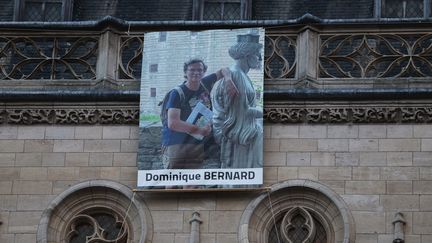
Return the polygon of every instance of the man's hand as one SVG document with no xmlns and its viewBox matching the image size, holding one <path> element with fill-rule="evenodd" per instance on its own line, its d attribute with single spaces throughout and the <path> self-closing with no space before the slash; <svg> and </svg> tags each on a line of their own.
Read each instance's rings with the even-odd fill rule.
<svg viewBox="0 0 432 243">
<path fill-rule="evenodd" d="M 208 124 L 206 125 L 198 130 L 199 134 L 203 136 L 207 136 L 210 135 L 212 128 L 210 124 Z"/>
</svg>

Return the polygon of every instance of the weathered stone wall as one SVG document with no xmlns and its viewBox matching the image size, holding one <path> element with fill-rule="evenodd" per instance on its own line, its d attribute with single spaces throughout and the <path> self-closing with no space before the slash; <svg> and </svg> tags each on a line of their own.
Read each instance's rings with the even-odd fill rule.
<svg viewBox="0 0 432 243">
<path fill-rule="evenodd" d="M 43 211 L 53 199 L 67 188 L 81 181 L 92 179 L 111 179 L 133 188 L 136 183 L 136 157 L 138 129 L 134 126 L 0 126 L 0 219 L 3 223 L 0 227 L 0 242 L 5 243 L 17 242 L 24 243 L 36 242 L 36 230 Z"/>
<path fill-rule="evenodd" d="M 406 231 L 406 242 L 420 242 L 424 243 L 432 241 L 432 195 L 432 138 L 432 125 L 396 125 L 319 125 L 313 126 L 293 125 L 289 126 L 275 125 L 266 127 L 267 139 L 265 143 L 266 183 L 270 184 L 283 180 L 298 178 L 316 180 L 327 185 L 340 194 L 350 207 L 356 223 L 357 242 L 365 243 L 392 242 L 392 222 L 397 211 L 402 211 L 407 220 Z"/>
<path fill-rule="evenodd" d="M 407 243 L 431 243 L 432 237 L 432 125 L 280 125 L 265 124 L 265 160 L 264 179 L 267 186 L 279 182 L 292 179 L 310 179 L 327 185 L 342 197 L 349 206 L 355 220 L 356 242 L 365 243 L 392 242 L 392 223 L 395 212 L 402 211 L 407 222 L 405 230 Z M 136 181 L 136 161 L 138 142 L 138 126 L 0 126 L 0 222 L 0 242 L 35 242 L 37 228 L 42 212 L 53 198 L 70 186 L 87 179 L 110 179 L 134 188 Z M 257 192 L 203 192 L 199 193 L 139 193 L 151 212 L 153 223 L 153 242 L 167 243 L 174 242 L 188 242 L 190 230 L 189 220 L 194 211 L 200 212 L 203 222 L 200 227 L 202 242 L 237 242 L 238 225 L 243 211 L 248 203 L 257 196 Z"/>
</svg>

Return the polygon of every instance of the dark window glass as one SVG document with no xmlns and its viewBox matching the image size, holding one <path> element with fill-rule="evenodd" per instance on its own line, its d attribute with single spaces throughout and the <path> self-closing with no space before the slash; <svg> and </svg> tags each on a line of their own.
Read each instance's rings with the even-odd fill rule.
<svg viewBox="0 0 432 243">
<path fill-rule="evenodd" d="M 305 227 L 306 219 L 301 215 L 299 214 L 293 218 L 292 219 L 291 224 L 292 222 L 292 227 L 288 232 L 289 238 L 294 242 L 300 242 L 298 243 L 304 242 L 304 241 L 307 237 L 309 233 L 309 230 Z"/>
<path fill-rule="evenodd" d="M 322 224 L 314 218 L 314 219 L 316 223 L 316 231 L 315 238 L 313 242 L 316 243 L 326 243 L 327 241 L 327 235 L 325 230 Z"/>
<path fill-rule="evenodd" d="M 205 2 L 204 5 L 203 20 L 237 20 L 241 19 L 241 17 L 240 2 Z"/>
<path fill-rule="evenodd" d="M 158 72 L 158 64 L 151 64 L 149 69 L 151 73 L 152 72 Z"/>
<path fill-rule="evenodd" d="M 94 219 L 98 222 L 99 226 L 104 229 L 104 237 L 105 239 L 114 241 L 120 234 L 121 228 L 121 224 L 120 222 L 116 222 L 116 220 L 112 215 L 101 213 L 97 214 L 92 215 Z"/>
<path fill-rule="evenodd" d="M 43 21 L 43 3 L 37 2 L 27 2 L 25 5 L 24 16 L 24 20 L 31 21 Z"/>
<path fill-rule="evenodd" d="M 228 20 L 238 20 L 241 18 L 240 3 L 226 3 L 224 4 L 223 19 Z"/>
<path fill-rule="evenodd" d="M 424 1 L 422 0 L 383 0 L 382 3 L 382 17 L 387 18 L 419 18 L 423 17 L 424 11 Z"/>
<path fill-rule="evenodd" d="M 204 7 L 203 18 L 205 20 L 221 20 L 222 4 L 220 3 L 205 3 Z"/>
<path fill-rule="evenodd" d="M 156 88 L 151 88 L 150 91 L 150 97 L 156 97 Z"/>
<path fill-rule="evenodd" d="M 61 21 L 61 15 L 62 7 L 62 3 L 58 2 L 56 3 L 46 3 L 45 6 L 45 21 Z"/>
<path fill-rule="evenodd" d="M 277 243 L 282 242 L 282 239 L 280 229 L 282 219 L 279 220 L 275 222 L 277 223 L 271 227 L 273 228 L 270 229 L 268 243 Z"/>
<path fill-rule="evenodd" d="M 87 242 L 86 239 L 87 237 L 91 236 L 94 232 L 94 228 L 91 224 L 86 222 L 81 222 L 75 229 L 76 235 L 71 238 L 69 242 L 70 243 L 80 243 Z"/>
<path fill-rule="evenodd" d="M 45 21 L 50 22 L 57 21 L 70 20 L 70 0 L 20 0 L 20 6 L 18 20 L 27 21 Z"/>
</svg>

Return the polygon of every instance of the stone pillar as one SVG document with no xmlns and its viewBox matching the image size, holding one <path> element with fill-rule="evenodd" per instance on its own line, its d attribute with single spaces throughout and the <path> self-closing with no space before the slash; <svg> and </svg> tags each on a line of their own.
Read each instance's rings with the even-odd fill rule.
<svg viewBox="0 0 432 243">
<path fill-rule="evenodd" d="M 99 41 L 98 48 L 98 56 L 96 70 L 96 76 L 98 81 L 102 80 L 105 81 L 113 81 L 117 80 L 118 72 L 119 67 L 118 62 L 120 39 L 119 35 L 115 34 L 110 30 L 106 30 L 101 36 Z"/>
<path fill-rule="evenodd" d="M 318 67 L 319 43 L 319 39 L 318 32 L 310 27 L 311 26 L 307 26 L 302 30 L 301 30 L 298 36 L 297 45 L 297 73 L 296 77 L 301 81 L 297 85 L 307 87 L 311 85 L 311 81 L 315 81 L 318 77 Z"/>
<path fill-rule="evenodd" d="M 402 213 L 398 212 L 397 214 L 396 212 L 395 218 L 393 222 L 394 230 L 393 235 L 394 233 L 394 238 L 393 243 L 404 243 L 404 226 L 406 223 Z"/>
<path fill-rule="evenodd" d="M 193 243 L 200 243 L 200 236 L 199 227 L 202 222 L 202 221 L 198 212 L 194 212 L 192 215 L 192 217 L 189 222 L 191 225 L 190 241 L 188 242 Z"/>
</svg>

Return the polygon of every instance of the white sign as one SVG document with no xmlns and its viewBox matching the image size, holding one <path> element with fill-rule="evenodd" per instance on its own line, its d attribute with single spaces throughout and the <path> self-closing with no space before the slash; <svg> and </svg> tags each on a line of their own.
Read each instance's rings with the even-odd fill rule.
<svg viewBox="0 0 432 243">
<path fill-rule="evenodd" d="M 240 169 L 178 169 L 146 170 L 138 170 L 138 187 L 169 186 L 200 185 L 248 185 L 252 184 L 261 185 L 263 182 L 263 168 L 244 168 Z"/>
</svg>

